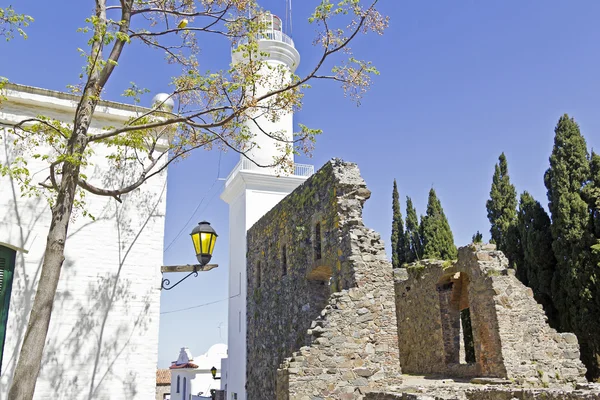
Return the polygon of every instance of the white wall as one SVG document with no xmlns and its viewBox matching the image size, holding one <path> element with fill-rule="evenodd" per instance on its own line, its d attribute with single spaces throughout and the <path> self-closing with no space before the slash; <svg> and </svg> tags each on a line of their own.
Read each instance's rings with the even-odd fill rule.
<svg viewBox="0 0 600 400">
<path fill-rule="evenodd" d="M 123 205 L 113 199 L 87 194 L 87 209 L 96 217 L 95 221 L 80 215 L 70 224 L 65 256 L 44 355 L 43 365 L 36 388 L 35 399 L 154 399 L 158 342 L 161 267 L 163 254 L 164 217 L 166 206 L 166 174 L 161 174 L 124 198 Z M 0 237 L 0 242 L 28 250 L 17 254 L 0 382 L 0 400 L 6 398 L 39 277 L 50 215 L 46 201 L 41 198 L 21 198 L 16 182 L 0 177 L 0 231 L 10 232 Z M 67 121 L 73 120 L 73 101 L 66 95 L 39 90 L 32 93 L 13 93 L 0 111 L 0 122 L 7 123 L 40 113 Z M 133 112 L 117 107 L 111 110 L 100 106 L 92 128 L 95 133 L 101 126 L 116 125 Z M 117 176 L 105 176 L 104 171 L 106 150 L 100 149 L 94 157 L 99 167 L 86 172 L 93 182 L 100 184 Z M 2 133 L 0 143 L 0 159 L 2 163 L 15 156 L 11 151 L 9 135 Z M 35 177 L 44 178 L 44 164 L 30 159 L 29 170 L 40 173 Z"/>
<path fill-rule="evenodd" d="M 170 396 L 171 400 L 189 400 L 191 394 L 198 394 L 190 391 L 192 390 L 192 384 L 195 374 L 195 370 L 191 369 L 179 369 L 175 370 L 172 370 L 171 377 L 171 389 Z M 179 379 L 179 390 L 178 392 L 177 387 L 178 377 Z"/>
<path fill-rule="evenodd" d="M 210 398 L 210 389 L 221 390 L 220 380 L 214 380 L 209 369 L 174 369 L 171 374 L 171 400 L 189 400 L 192 397 L 196 397 L 201 393 L 200 397 L 206 397 Z M 180 390 L 177 394 L 177 377 L 180 376 Z M 187 386 L 186 393 L 186 398 L 184 399 L 184 377 Z M 218 372 L 217 376 L 221 374 Z"/>
<path fill-rule="evenodd" d="M 220 379 L 221 385 L 221 390 L 227 391 L 228 385 L 228 359 L 224 357 L 221 361 L 221 381 Z"/>
<path fill-rule="evenodd" d="M 221 380 L 214 380 L 210 371 L 211 370 L 196 370 L 196 374 L 195 378 L 191 382 L 191 390 L 192 395 L 198 395 L 200 392 L 202 397 L 210 397 L 210 389 L 221 390 Z M 220 371 L 218 371 L 217 376 L 220 376 Z"/>
<path fill-rule="evenodd" d="M 240 394 L 245 386 L 246 367 L 245 363 L 246 347 L 246 315 L 245 311 L 246 293 L 246 275 L 245 260 L 246 238 L 246 191 L 245 190 L 230 204 L 229 213 L 229 293 L 228 322 L 228 351 L 227 368 L 228 397 L 232 398 L 229 393 L 238 393 L 238 399 L 243 399 Z"/>
<path fill-rule="evenodd" d="M 265 214 L 304 181 L 306 177 L 288 176 L 275 176 L 253 171 L 239 171 L 222 193 L 222 198 L 230 204 L 229 225 L 230 256 L 229 281 L 228 355 L 226 364 L 227 384 L 227 395 L 230 400 L 235 392 L 238 400 L 245 400 L 246 364 L 246 304 L 247 294 L 246 231 Z"/>
</svg>

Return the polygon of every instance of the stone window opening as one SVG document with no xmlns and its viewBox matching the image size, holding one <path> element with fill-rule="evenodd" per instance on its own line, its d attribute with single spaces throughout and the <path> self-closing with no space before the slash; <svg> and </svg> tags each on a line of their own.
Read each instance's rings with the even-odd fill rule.
<svg viewBox="0 0 600 400">
<path fill-rule="evenodd" d="M 180 377 L 178 374 L 177 379 L 177 384 L 176 393 L 180 393 Z"/>
<path fill-rule="evenodd" d="M 287 246 L 284 244 L 282 247 L 282 258 L 281 262 L 282 266 L 282 276 L 288 275 L 287 274 L 287 267 L 288 269 L 287 262 Z"/>
<path fill-rule="evenodd" d="M 322 256 L 322 246 L 321 229 L 321 225 L 318 221 L 315 225 L 314 234 L 314 255 L 315 261 L 321 260 Z"/>
<path fill-rule="evenodd" d="M 470 312 L 470 308 L 466 308 L 460 311 L 461 325 L 461 338 L 460 343 L 461 347 L 460 356 L 460 364 L 466 364 L 475 363 L 476 361 L 474 344 L 474 340 L 471 322 Z"/>
<path fill-rule="evenodd" d="M 328 286 L 329 279 L 333 276 L 333 269 L 330 263 L 330 259 L 326 259 L 327 255 L 323 256 L 323 235 L 327 235 L 329 233 L 323 231 L 321 216 L 313 217 L 313 229 L 312 236 L 313 258 L 314 256 L 313 264 L 309 269 L 307 276 L 307 279 L 313 281 L 319 281 L 321 286 Z"/>
<path fill-rule="evenodd" d="M 476 362 L 475 352 L 471 322 L 468 294 L 469 277 L 466 274 L 458 272 L 454 274 L 445 276 L 441 278 L 437 285 L 437 289 L 439 297 L 445 357 L 446 364 L 470 364 Z"/>
<path fill-rule="evenodd" d="M 255 283 L 257 288 L 260 288 L 261 286 L 261 263 L 262 262 L 258 261 L 256 266 L 255 273 Z"/>
</svg>

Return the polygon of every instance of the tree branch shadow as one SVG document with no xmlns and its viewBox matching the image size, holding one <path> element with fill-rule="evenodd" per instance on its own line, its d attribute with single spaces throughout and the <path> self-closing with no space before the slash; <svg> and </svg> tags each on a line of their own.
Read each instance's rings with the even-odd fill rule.
<svg viewBox="0 0 600 400">
<path fill-rule="evenodd" d="M 80 279 L 85 273 L 85 265 L 76 259 L 78 253 L 74 252 L 66 256 L 53 308 L 60 311 L 61 320 L 53 316 L 44 352 L 38 387 L 43 386 L 43 391 L 53 393 L 56 398 L 71 398 L 78 392 L 77 398 L 105 398 L 120 383 L 122 387 L 117 391 L 125 398 L 134 398 L 138 392 L 139 371 L 137 365 L 129 365 L 128 361 L 140 343 L 136 338 L 147 332 L 158 314 L 152 307 L 156 302 L 158 285 L 143 287 L 136 284 L 132 268 L 138 267 L 130 260 L 136 253 L 135 247 L 152 219 L 165 217 L 158 211 L 166 190 L 166 182 L 161 191 L 143 190 L 139 189 L 123 197 L 122 204 L 108 197 L 95 220 L 78 221 L 71 225 L 68 241 L 84 233 L 88 235 L 100 234 L 102 226 L 117 235 L 118 260 L 99 258 L 93 263 L 102 263 L 102 269 L 95 278 L 86 277 L 87 285 Z M 0 381 L 0 393 L 7 393 L 14 370 L 36 290 L 43 259 L 35 260 L 35 267 L 31 256 L 18 251 L 13 288 L 11 298 L 11 310 L 22 310 L 13 312 L 11 326 L 17 328 L 9 331 L 11 348 L 4 351 L 6 358 Z M 11 212 L 0 216 L 0 223 L 17 225 L 21 228 L 19 241 L 23 247 L 37 233 L 36 241 L 45 241 L 50 219 L 49 207 L 44 197 L 21 198 L 17 182 L 10 179 L 12 197 L 4 202 L 10 206 Z M 97 167 L 90 176 L 100 177 L 105 183 L 127 180 L 127 169 L 119 176 L 110 176 Z M 14 159 L 17 155 L 5 139 L 4 148 L 6 160 Z"/>
<path fill-rule="evenodd" d="M 160 195 L 154 196 L 138 192 L 128 195 L 120 205 L 115 199 L 110 201 L 105 219 L 114 223 L 118 238 L 119 258 L 116 268 L 106 267 L 107 272 L 98 275 L 94 283 L 88 283 L 86 299 L 77 300 L 77 319 L 66 340 L 47 344 L 46 362 L 54 366 L 48 370 L 53 393 L 62 393 L 85 392 L 87 400 L 101 397 L 105 383 L 120 381 L 125 398 L 133 398 L 138 391 L 136 365 L 126 369 L 122 368 L 123 364 L 127 365 L 126 354 L 135 351 L 132 341 L 135 335 L 141 335 L 149 329 L 153 293 L 158 289 L 151 287 L 142 292 L 134 287 L 135 283 L 131 278 L 123 277 L 124 269 L 135 245 L 151 220 L 162 216 L 157 213 L 157 208 L 162 200 L 166 185 Z M 92 370 L 85 377 L 69 374 L 65 363 L 60 362 L 66 352 L 78 358 L 76 364 L 88 364 Z M 135 221 L 130 217 L 133 207 L 139 213 L 144 215 L 141 225 L 135 226 Z M 131 314 L 133 307 L 141 309 L 129 319 L 123 319 L 122 314 Z M 114 321 L 120 321 L 116 327 Z"/>
<path fill-rule="evenodd" d="M 43 216 L 49 209 L 42 198 L 31 198 L 26 201 L 22 200 L 15 180 L 9 176 L 8 180 L 10 192 L 6 191 L 4 193 L 8 194 L 8 200 L 3 206 L 9 211 L 1 217 L 0 224 L 6 226 L 15 225 L 19 227 L 18 238 L 12 238 L 20 248 L 25 248 L 27 244 L 35 239 L 35 227 L 43 220 Z M 26 258 L 24 252 L 18 251 L 13 277 L 10 306 L 12 310 L 30 310 L 35 295 L 36 283 L 41 272 L 42 261 L 37 262 L 32 277 L 27 271 Z M 2 360 L 5 367 L 2 371 L 2 378 L 0 382 L 0 393 L 7 393 L 10 379 L 12 379 L 22 338 L 27 324 L 27 313 L 12 313 L 9 310 L 10 326 L 15 327 L 16 331 L 12 330 L 6 334 L 18 338 L 17 340 L 10 340 L 11 348 L 4 348 L 3 355 L 9 355 L 8 359 Z M 0 137 L 3 143 L 4 153 L 4 161 L 8 164 L 14 160 L 17 155 L 14 147 L 9 142 L 6 137 Z"/>
</svg>

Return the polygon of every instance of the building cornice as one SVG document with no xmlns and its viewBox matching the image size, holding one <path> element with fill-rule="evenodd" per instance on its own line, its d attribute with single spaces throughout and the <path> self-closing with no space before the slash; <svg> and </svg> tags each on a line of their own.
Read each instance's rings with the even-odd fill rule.
<svg viewBox="0 0 600 400">
<path fill-rule="evenodd" d="M 49 115 L 58 120 L 65 122 L 72 122 L 74 113 L 81 97 L 73 94 L 12 83 L 8 83 L 0 93 L 3 98 L 0 104 L 0 125 L 11 126 L 24 120 L 34 118 L 38 115 Z M 94 112 L 94 119 L 99 121 L 92 126 L 91 130 L 103 130 L 105 126 L 122 126 L 135 118 L 151 112 L 153 109 L 126 104 L 102 100 L 97 105 Z M 164 151 L 168 149 L 168 141 L 161 138 L 156 147 L 156 151 Z"/>
<path fill-rule="evenodd" d="M 290 193 L 305 181 L 309 177 L 303 176 L 298 176 L 294 175 L 288 176 L 280 175 L 280 176 L 252 171 L 241 170 L 233 177 L 228 185 L 224 189 L 220 197 L 227 203 L 230 204 L 242 194 L 246 190 L 257 190 L 265 192 L 283 193 Z"/>
<path fill-rule="evenodd" d="M 33 105 L 44 108 L 50 108 L 63 111 L 71 111 L 76 108 L 81 96 L 64 92 L 13 83 L 7 83 L 4 88 L 3 94 L 7 102 Z M 151 111 L 151 109 L 143 107 L 127 104 L 104 100 L 101 100 L 96 108 L 96 113 L 106 114 L 108 119 L 126 120 L 144 113 Z"/>
</svg>

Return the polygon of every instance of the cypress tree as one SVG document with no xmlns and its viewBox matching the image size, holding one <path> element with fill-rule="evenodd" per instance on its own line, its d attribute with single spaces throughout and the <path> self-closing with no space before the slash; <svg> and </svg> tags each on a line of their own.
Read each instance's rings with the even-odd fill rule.
<svg viewBox="0 0 600 400">
<path fill-rule="evenodd" d="M 394 179 L 393 187 L 392 202 L 393 217 L 392 224 L 391 247 L 392 245 L 392 263 L 394 268 L 400 267 L 406 262 L 405 251 L 405 237 L 404 226 L 399 201 L 399 197 L 396 180 Z"/>
<path fill-rule="evenodd" d="M 472 237 L 472 243 L 482 243 L 483 237 L 483 236 L 478 230 Z"/>
<path fill-rule="evenodd" d="M 416 210 L 413 205 L 411 198 L 407 196 L 406 201 L 406 210 L 407 214 L 406 221 L 405 244 L 405 261 L 409 263 L 422 259 L 423 254 L 422 249 L 422 243 L 418 218 L 417 215 Z"/>
<path fill-rule="evenodd" d="M 523 192 L 520 197 L 518 217 L 518 226 L 523 252 L 523 261 L 519 268 L 521 281 L 532 289 L 536 300 L 543 306 L 551 326 L 558 327 L 558 315 L 552 299 L 552 280 L 556 270 L 557 261 L 552 250 L 551 220 L 543 207 L 527 192 Z"/>
<path fill-rule="evenodd" d="M 600 317 L 600 221 L 600 156 L 592 151 L 590 162 L 590 171 L 591 173 L 590 180 L 586 188 L 588 200 L 588 210 L 590 217 L 590 228 L 592 236 L 591 240 L 593 244 L 590 246 L 591 268 L 591 274 L 590 279 L 597 283 L 593 286 L 595 289 L 592 294 L 596 308 L 596 322 Z M 600 376 L 600 346 L 600 332 L 597 332 L 596 340 L 594 346 L 594 353 L 596 357 L 596 367 L 594 371 L 588 373 L 589 377 L 598 380 Z"/>
<path fill-rule="evenodd" d="M 428 258 L 444 260 L 452 260 L 457 258 L 457 249 L 454 243 L 453 235 L 446 217 L 442 208 L 441 203 L 437 197 L 434 189 L 432 188 L 429 193 L 426 215 L 422 219 L 421 224 L 423 248 L 423 258 Z"/>
<path fill-rule="evenodd" d="M 587 184 L 582 191 L 584 200 L 588 203 L 588 212 L 590 219 L 591 246 L 590 249 L 591 264 L 600 267 L 600 156 L 592 150 L 590 158 L 590 178 Z M 600 307 L 600 285 L 596 284 L 593 296 L 596 300 L 596 304 Z M 598 267 L 591 278 L 598 282 L 600 279 L 600 270 Z"/>
<path fill-rule="evenodd" d="M 592 247 L 595 243 L 588 203 L 584 200 L 583 193 L 585 185 L 591 180 L 591 170 L 586 143 L 576 122 L 565 113 L 559 120 L 555 130 L 554 146 L 550 159 L 550 166 L 545 175 L 545 182 L 552 220 L 551 230 L 553 239 L 552 247 L 557 260 L 557 267 L 553 282 L 553 292 L 562 330 L 572 331 L 578 336 L 581 348 L 581 357 L 588 370 L 588 378 L 598 377 L 600 373 L 599 363 L 600 359 L 600 317 L 597 298 L 594 302 L 596 272 L 598 268 L 592 260 Z"/>
<path fill-rule="evenodd" d="M 511 267 L 515 268 L 520 258 L 520 250 L 517 225 L 517 196 L 515 187 L 511 184 L 508 172 L 508 168 L 506 156 L 503 152 L 499 157 L 499 162 L 495 165 L 495 169 L 490 192 L 490 198 L 486 203 L 487 215 L 491 225 L 490 231 L 492 242 L 494 242 L 499 250 L 503 251 L 509 260 Z"/>
<path fill-rule="evenodd" d="M 600 240 L 600 155 L 599 155 L 592 151 L 590 162 L 590 166 L 591 176 L 590 183 L 586 188 L 586 195 L 589 206 L 589 211 L 592 219 L 593 233 L 596 239 Z"/>
<path fill-rule="evenodd" d="M 592 245 L 592 255 L 596 264 L 600 267 L 600 156 L 592 151 L 590 166 L 591 170 L 591 182 L 589 186 L 588 200 L 589 210 L 591 216 L 593 233 L 596 243 Z M 600 285 L 597 285 L 596 299 L 600 303 Z"/>
</svg>

